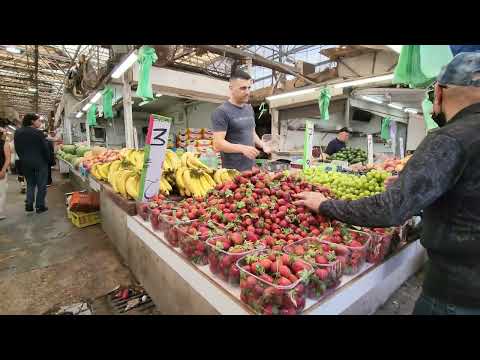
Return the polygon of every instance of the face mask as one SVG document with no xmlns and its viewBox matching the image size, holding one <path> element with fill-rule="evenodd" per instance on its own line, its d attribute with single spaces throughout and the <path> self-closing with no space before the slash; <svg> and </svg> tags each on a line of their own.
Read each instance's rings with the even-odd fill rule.
<svg viewBox="0 0 480 360">
<path fill-rule="evenodd" d="M 441 113 L 435 114 L 433 113 L 431 117 L 437 124 L 439 127 L 443 127 L 447 122 L 445 115 L 443 112 L 439 112 Z"/>
</svg>

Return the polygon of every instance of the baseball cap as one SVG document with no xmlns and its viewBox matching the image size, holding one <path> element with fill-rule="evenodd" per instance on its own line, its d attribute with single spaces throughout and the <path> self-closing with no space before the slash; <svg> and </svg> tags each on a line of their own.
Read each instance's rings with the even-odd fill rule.
<svg viewBox="0 0 480 360">
<path fill-rule="evenodd" d="M 480 52 L 463 52 L 456 55 L 440 72 L 437 78 L 438 84 L 443 85 L 471 86 L 480 87 Z"/>
</svg>

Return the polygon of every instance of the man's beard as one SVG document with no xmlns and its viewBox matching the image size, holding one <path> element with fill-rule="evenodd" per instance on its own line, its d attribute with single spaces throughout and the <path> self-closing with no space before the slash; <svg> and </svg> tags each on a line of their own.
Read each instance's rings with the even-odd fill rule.
<svg viewBox="0 0 480 360">
<path fill-rule="evenodd" d="M 441 112 L 437 114 L 432 114 L 432 120 L 434 120 L 440 128 L 447 124 L 447 120 L 445 116 L 444 112 Z"/>
</svg>

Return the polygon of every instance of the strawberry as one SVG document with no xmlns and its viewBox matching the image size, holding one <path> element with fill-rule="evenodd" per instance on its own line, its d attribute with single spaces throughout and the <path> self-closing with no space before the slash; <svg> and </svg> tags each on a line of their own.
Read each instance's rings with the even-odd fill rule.
<svg viewBox="0 0 480 360">
<path fill-rule="evenodd" d="M 293 283 L 297 282 L 298 280 L 298 279 L 294 274 L 290 274 L 290 275 L 286 277 Z"/>
<path fill-rule="evenodd" d="M 230 268 L 229 274 L 231 277 L 238 278 L 240 274 L 240 270 L 238 268 L 235 264 L 232 264 Z"/>
<path fill-rule="evenodd" d="M 282 277 L 281 277 L 278 282 L 278 285 L 281 286 L 288 286 L 292 284 L 291 282 L 288 278 Z"/>
<path fill-rule="evenodd" d="M 227 213 L 229 214 L 225 214 L 225 217 L 228 222 L 234 222 L 236 219 L 236 215 L 232 213 Z"/>
<path fill-rule="evenodd" d="M 246 236 L 246 240 L 249 241 L 254 242 L 258 241 L 259 237 L 258 236 L 255 232 L 249 232 L 251 231 L 247 232 Z"/>
<path fill-rule="evenodd" d="M 328 264 L 328 261 L 325 256 L 321 255 L 316 255 L 315 260 L 316 263 L 319 264 Z"/>
<path fill-rule="evenodd" d="M 353 247 L 362 247 L 363 245 L 359 242 L 355 240 L 352 240 L 348 246 Z"/>
<path fill-rule="evenodd" d="M 274 262 L 276 259 L 274 254 L 272 253 L 271 252 L 268 256 L 268 259 L 272 262 Z M 273 242 L 273 239 L 272 240 Z"/>
<path fill-rule="evenodd" d="M 251 289 L 255 286 L 257 281 L 255 277 L 253 276 L 248 276 L 246 282 L 246 287 Z"/>
<path fill-rule="evenodd" d="M 305 268 L 305 264 L 301 261 L 297 260 L 293 262 L 292 266 L 292 270 L 296 273 L 303 271 Z"/>
<path fill-rule="evenodd" d="M 299 256 L 303 256 L 305 252 L 304 248 L 302 247 L 304 246 L 299 245 L 297 246 L 295 246 L 294 251 L 295 255 Z"/>
<path fill-rule="evenodd" d="M 283 264 L 288 265 L 290 264 L 290 258 L 288 254 L 282 254 L 282 255 L 281 259 Z"/>
<path fill-rule="evenodd" d="M 273 262 L 272 263 L 270 269 L 272 273 L 279 273 L 280 271 L 281 266 L 283 266 L 282 261 L 278 259 Z"/>
<path fill-rule="evenodd" d="M 273 281 L 272 277 L 267 274 L 263 274 L 259 276 L 259 278 L 269 283 L 273 283 Z"/>
<path fill-rule="evenodd" d="M 283 265 L 279 267 L 279 271 L 280 275 L 284 277 L 289 277 L 287 276 L 291 275 L 291 271 L 288 266 Z"/>
<path fill-rule="evenodd" d="M 328 270 L 323 268 L 320 268 L 315 270 L 315 275 L 320 279 L 318 280 L 325 281 L 327 279 L 328 275 Z"/>
<path fill-rule="evenodd" d="M 274 245 L 272 248 L 272 250 L 276 251 L 280 251 L 282 250 L 282 246 L 278 245 Z"/>
<path fill-rule="evenodd" d="M 258 297 L 262 295 L 264 291 L 264 289 L 261 285 L 257 284 L 254 288 L 254 292 Z"/>
<path fill-rule="evenodd" d="M 266 269 L 270 269 L 272 264 L 272 261 L 269 259 L 268 258 L 260 260 L 260 264 Z"/>
<path fill-rule="evenodd" d="M 236 232 L 229 234 L 229 238 L 235 245 L 239 245 L 243 244 L 244 241 L 241 234 Z"/>
<path fill-rule="evenodd" d="M 251 269 L 250 265 L 246 264 L 247 265 L 243 265 L 242 268 L 243 269 L 248 272 L 252 272 Z"/>
</svg>

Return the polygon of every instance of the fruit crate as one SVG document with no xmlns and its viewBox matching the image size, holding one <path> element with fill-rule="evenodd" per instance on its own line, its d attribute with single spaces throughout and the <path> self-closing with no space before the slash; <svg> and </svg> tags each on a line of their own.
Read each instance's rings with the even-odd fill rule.
<svg viewBox="0 0 480 360">
<path fill-rule="evenodd" d="M 367 232 L 348 229 L 346 231 L 363 245 L 360 247 L 355 247 L 349 246 L 344 243 L 339 244 L 324 240 L 320 237 L 320 242 L 330 245 L 335 252 L 342 265 L 344 275 L 353 275 L 357 273 L 366 261 L 369 245 L 370 245 L 371 237 Z"/>
<path fill-rule="evenodd" d="M 315 300 L 322 298 L 326 294 L 328 290 L 334 289 L 341 283 L 341 279 L 343 275 L 343 269 L 341 261 L 337 259 L 335 254 L 331 254 L 333 250 L 330 245 L 323 243 L 317 238 L 313 237 L 309 237 L 298 241 L 284 247 L 284 252 L 292 256 L 297 257 L 311 264 L 315 270 L 311 276 L 307 286 L 307 296 Z M 317 263 L 317 256 L 321 256 L 323 258 L 318 260 L 322 263 Z"/>
<path fill-rule="evenodd" d="M 249 266 L 246 260 L 253 256 L 272 256 L 280 258 L 284 256 L 288 257 L 290 255 L 280 252 L 273 252 L 270 250 L 261 250 L 243 257 L 237 261 L 237 266 L 240 271 L 240 280 L 241 300 L 252 308 L 256 314 L 273 315 L 295 315 L 300 313 L 304 309 L 307 295 L 306 289 L 310 276 L 313 272 L 313 266 L 301 260 L 296 260 L 303 265 L 305 271 L 305 276 L 301 277 L 296 281 L 287 286 L 282 286 L 266 280 L 246 269 Z"/>
<path fill-rule="evenodd" d="M 371 235 L 371 239 L 368 250 L 367 255 L 367 262 L 374 264 L 378 264 L 382 262 L 390 253 L 392 248 L 392 240 L 394 233 L 394 229 L 381 229 L 385 232 L 383 233 L 378 232 L 378 230 L 368 229 L 364 229 L 365 232 Z"/>
<path fill-rule="evenodd" d="M 67 210 L 68 214 L 68 217 L 76 227 L 81 228 L 101 223 L 100 211 L 88 213 L 78 212 Z"/>
<path fill-rule="evenodd" d="M 241 258 L 264 248 L 253 248 L 253 249 L 240 252 L 232 252 L 234 249 L 224 250 L 218 245 L 223 244 L 226 234 L 220 236 L 209 238 L 206 243 L 208 248 L 208 259 L 209 267 L 212 273 L 224 281 L 236 286 L 238 286 L 240 281 L 240 272 L 235 263 Z"/>
<path fill-rule="evenodd" d="M 193 220 L 186 223 L 175 225 L 176 233 L 179 246 L 183 254 L 191 261 L 197 265 L 204 266 L 208 264 L 208 250 L 206 242 L 209 238 L 225 234 L 224 231 L 220 229 L 211 222 L 205 223 L 198 220 Z"/>
</svg>

